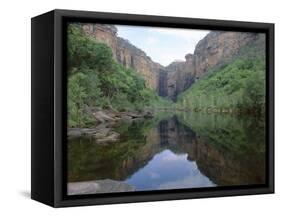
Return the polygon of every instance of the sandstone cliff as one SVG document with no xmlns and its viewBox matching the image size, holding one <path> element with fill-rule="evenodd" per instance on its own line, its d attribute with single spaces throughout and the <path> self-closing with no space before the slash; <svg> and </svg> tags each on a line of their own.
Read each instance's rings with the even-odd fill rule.
<svg viewBox="0 0 281 217">
<path fill-rule="evenodd" d="M 98 41 L 107 44 L 112 49 L 113 57 L 121 64 L 128 68 L 133 68 L 143 76 L 148 87 L 157 91 L 160 96 L 166 97 L 175 101 L 178 95 L 190 87 L 195 82 L 210 70 L 230 62 L 237 56 L 242 48 L 256 40 L 261 36 L 255 33 L 232 32 L 218 31 L 212 31 L 201 40 L 198 43 L 193 54 L 187 54 L 185 57 L 186 61 L 177 61 L 172 63 L 168 66 L 164 67 L 157 63 L 153 62 L 149 56 L 147 56 L 145 52 L 131 44 L 128 40 L 118 37 L 117 29 L 114 25 L 98 24 L 83 24 L 83 28 L 86 35 L 93 37 Z"/>
<path fill-rule="evenodd" d="M 231 62 L 234 58 L 238 56 L 242 48 L 258 39 L 261 35 L 253 33 L 232 32 L 216 31 L 212 31 L 201 40 L 198 43 L 195 48 L 194 54 L 188 54 L 185 56 L 186 60 L 185 62 L 175 62 L 171 64 L 165 68 L 167 75 L 166 74 L 167 79 L 166 83 L 167 88 L 165 92 L 167 97 L 173 100 L 176 100 L 177 95 L 190 87 L 192 83 L 199 79 L 210 70 Z"/>
<path fill-rule="evenodd" d="M 179 62 L 179 61 L 171 63 L 170 65 L 165 68 L 167 72 L 167 95 L 170 99 L 175 100 L 176 100 L 177 95 L 179 94 L 190 87 L 193 83 L 195 78 L 195 71 L 194 56 L 190 54 L 189 54 L 185 56 L 186 61 Z"/>
<path fill-rule="evenodd" d="M 98 41 L 106 44 L 112 49 L 113 57 L 121 64 L 128 68 L 133 68 L 143 76 L 145 80 L 148 87 L 155 90 L 158 90 L 158 81 L 159 79 L 158 74 L 158 70 L 163 67 L 159 64 L 152 61 L 150 57 L 146 55 L 146 53 L 133 45 L 129 41 L 117 36 L 117 28 L 113 25 L 89 24 L 83 24 L 83 29 L 86 35 L 93 37 Z"/>
<path fill-rule="evenodd" d="M 240 49 L 251 42 L 258 38 L 258 34 L 253 33 L 231 32 L 218 31 L 214 31 L 209 33 L 206 37 L 199 41 L 196 47 L 194 52 L 195 60 L 196 75 L 197 79 L 206 73 L 206 72 L 214 67 L 230 62 L 235 56 L 239 54 Z"/>
</svg>

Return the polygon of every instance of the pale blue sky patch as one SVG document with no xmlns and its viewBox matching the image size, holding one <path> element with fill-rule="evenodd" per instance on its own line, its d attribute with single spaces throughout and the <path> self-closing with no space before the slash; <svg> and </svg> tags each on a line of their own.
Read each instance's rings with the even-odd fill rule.
<svg viewBox="0 0 281 217">
<path fill-rule="evenodd" d="M 138 190 L 145 190 L 168 189 L 192 188 L 201 187 L 211 187 L 216 186 L 208 177 L 201 173 L 195 161 L 189 161 L 187 158 L 187 154 L 175 154 L 172 150 L 166 149 L 161 152 L 154 155 L 152 159 L 144 166 L 138 170 L 124 181 L 128 184 L 135 187 L 137 191 Z"/>
<path fill-rule="evenodd" d="M 152 58 L 152 60 L 166 66 L 176 60 L 185 60 L 185 55 L 189 53 L 193 53 L 195 48 L 196 44 L 209 33 L 209 31 L 201 30 L 182 29 L 150 27 L 136 26 L 117 25 L 118 31 L 118 36 L 119 36 L 130 41 L 132 44 L 146 52 L 146 54 Z"/>
</svg>

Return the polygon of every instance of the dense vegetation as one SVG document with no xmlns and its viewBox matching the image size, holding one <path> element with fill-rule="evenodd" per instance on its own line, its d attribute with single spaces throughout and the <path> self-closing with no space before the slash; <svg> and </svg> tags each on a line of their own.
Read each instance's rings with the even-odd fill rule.
<svg viewBox="0 0 281 217">
<path fill-rule="evenodd" d="M 97 107 L 104 108 L 108 108 L 119 111 L 126 110 L 140 110 L 147 106 L 163 104 L 168 103 L 159 97 L 154 91 L 146 87 L 144 79 L 132 69 L 128 69 L 117 63 L 113 58 L 111 49 L 105 44 L 97 42 L 95 39 L 87 37 L 82 33 L 81 27 L 77 24 L 71 24 L 68 28 L 68 76 L 68 123 L 69 127 L 77 127 L 86 126 L 92 124 L 94 120 L 92 116 L 93 109 Z"/>
<path fill-rule="evenodd" d="M 208 112 L 228 112 L 251 113 L 263 113 L 265 108 L 265 68 L 264 45 L 265 43 L 262 37 L 253 44 L 244 48 L 232 63 L 226 65 L 209 72 L 192 86 L 191 88 L 181 94 L 178 98 L 177 107 L 180 109 Z"/>
</svg>

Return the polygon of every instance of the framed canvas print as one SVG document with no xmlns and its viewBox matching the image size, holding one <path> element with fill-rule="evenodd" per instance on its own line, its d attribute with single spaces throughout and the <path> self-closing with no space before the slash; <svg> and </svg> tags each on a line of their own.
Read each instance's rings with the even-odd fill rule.
<svg viewBox="0 0 281 217">
<path fill-rule="evenodd" d="M 164 200 L 274 193 L 274 24 L 136 15 L 60 10 L 55 10 L 32 19 L 32 198 L 55 207 Z"/>
</svg>

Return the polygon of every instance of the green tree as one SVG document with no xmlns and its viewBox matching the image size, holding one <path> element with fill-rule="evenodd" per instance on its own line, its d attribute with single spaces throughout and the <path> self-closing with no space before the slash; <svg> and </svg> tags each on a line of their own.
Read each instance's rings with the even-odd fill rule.
<svg viewBox="0 0 281 217">
<path fill-rule="evenodd" d="M 75 73 L 77 74 L 73 75 L 69 78 L 68 85 L 68 115 L 69 125 L 72 126 L 76 126 L 76 125 L 81 127 L 84 115 L 84 101 L 86 97 L 86 94 L 85 89 L 82 85 L 83 81 L 84 80 L 86 76 L 82 73 Z"/>
</svg>

